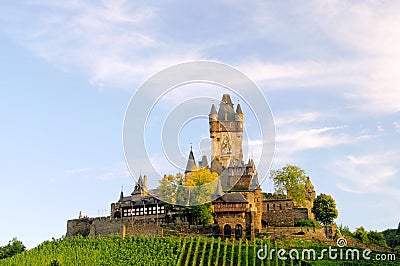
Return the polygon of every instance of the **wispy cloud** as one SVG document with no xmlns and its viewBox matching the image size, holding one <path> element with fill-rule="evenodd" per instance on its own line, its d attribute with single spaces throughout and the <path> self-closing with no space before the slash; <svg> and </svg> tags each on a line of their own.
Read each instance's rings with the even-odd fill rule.
<svg viewBox="0 0 400 266">
<path fill-rule="evenodd" d="M 400 132 L 400 122 L 393 122 L 393 125 L 395 129 L 399 134 Z"/>
<path fill-rule="evenodd" d="M 6 26 L 5 31 L 39 56 L 68 70 L 77 68 L 82 72 L 87 73 L 92 84 L 101 88 L 105 86 L 131 89 L 141 81 L 155 72 L 172 64 L 199 57 L 195 48 L 183 51 L 175 45 L 161 40 L 151 29 L 151 23 L 157 15 L 157 8 L 127 1 L 121 0 L 119 1 L 103 1 L 99 3 L 93 3 L 78 1 L 71 1 L 61 4 L 50 1 L 44 1 L 25 3 L 25 8 L 15 8 L 11 11 L 16 15 L 12 18 L 4 14 L 0 16 Z"/>
<path fill-rule="evenodd" d="M 130 177 L 130 176 L 129 172 L 125 163 L 120 163 L 107 167 L 92 167 L 88 168 L 70 169 L 65 171 L 66 176 L 72 176 L 75 178 L 96 179 L 100 180 L 121 179 L 125 179 Z"/>
<path fill-rule="evenodd" d="M 398 169 L 393 166 L 393 162 L 398 158 L 397 154 L 386 152 L 384 153 L 369 155 L 361 155 L 357 156 L 351 154 L 346 156 L 346 158 L 340 160 L 336 160 L 333 165 L 333 169 L 341 169 L 338 173 L 342 179 L 336 184 L 339 188 L 345 191 L 355 193 L 386 193 L 392 191 L 400 191 L 390 184 L 398 173 Z"/>
</svg>

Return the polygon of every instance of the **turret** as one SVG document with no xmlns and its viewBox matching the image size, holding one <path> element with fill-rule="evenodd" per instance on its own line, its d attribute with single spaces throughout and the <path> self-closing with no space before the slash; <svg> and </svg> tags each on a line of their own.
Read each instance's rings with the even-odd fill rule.
<svg viewBox="0 0 400 266">
<path fill-rule="evenodd" d="M 238 121 L 243 121 L 244 116 L 242 111 L 240 103 L 238 102 L 236 110 L 235 120 Z"/>
<path fill-rule="evenodd" d="M 218 114 L 217 112 L 214 104 L 212 104 L 211 110 L 209 116 L 209 121 L 217 121 L 218 119 Z"/>
<path fill-rule="evenodd" d="M 221 99 L 220 106 L 218 112 L 218 120 L 221 121 L 234 121 L 235 115 L 234 109 L 233 108 L 233 104 L 232 102 L 229 94 L 223 94 L 222 101 Z"/>
<path fill-rule="evenodd" d="M 258 179 L 258 175 L 259 174 L 255 173 L 253 175 L 249 189 L 249 190 L 253 190 L 260 189 L 260 187 Z"/>
<path fill-rule="evenodd" d="M 192 147 L 191 147 L 187 163 L 186 167 L 185 174 L 191 172 L 196 168 L 196 164 L 192 149 Z"/>
<path fill-rule="evenodd" d="M 212 195 L 217 198 L 223 196 L 224 194 L 221 183 L 220 178 L 218 178 L 218 181 L 216 190 L 214 194 Z"/>
<path fill-rule="evenodd" d="M 207 156 L 205 155 L 203 155 L 202 158 L 203 159 L 198 162 L 199 164 L 199 168 L 207 168 L 209 167 L 208 164 Z"/>
</svg>

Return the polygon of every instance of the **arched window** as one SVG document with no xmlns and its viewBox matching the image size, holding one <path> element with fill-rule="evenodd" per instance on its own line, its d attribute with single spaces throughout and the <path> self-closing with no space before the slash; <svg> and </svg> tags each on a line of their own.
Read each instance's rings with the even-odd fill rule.
<svg viewBox="0 0 400 266">
<path fill-rule="evenodd" d="M 241 224 L 237 224 L 235 228 L 235 237 L 236 239 L 240 239 L 242 236 L 243 231 L 242 226 Z"/>
<path fill-rule="evenodd" d="M 231 237 L 231 233 L 232 229 L 231 231 L 231 226 L 228 224 L 227 223 L 224 227 L 224 236 L 229 238 Z"/>
</svg>

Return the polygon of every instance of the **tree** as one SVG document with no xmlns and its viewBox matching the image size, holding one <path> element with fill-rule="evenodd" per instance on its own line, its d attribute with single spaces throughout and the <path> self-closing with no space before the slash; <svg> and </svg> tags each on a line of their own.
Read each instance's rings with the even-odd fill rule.
<svg viewBox="0 0 400 266">
<path fill-rule="evenodd" d="M 362 227 L 357 228 L 355 234 L 355 238 L 362 242 L 362 243 L 367 244 L 369 241 L 369 239 L 366 231 L 365 231 L 364 227 L 360 226 Z"/>
<path fill-rule="evenodd" d="M 312 209 L 313 214 L 314 212 L 315 218 L 315 219 L 325 225 L 332 224 L 333 220 L 338 217 L 338 212 L 336 208 L 336 204 L 333 198 L 329 195 L 324 194 L 320 194 L 315 200 Z"/>
<path fill-rule="evenodd" d="M 282 168 L 276 170 L 272 170 L 270 174 L 270 179 L 272 179 L 276 193 L 285 194 L 290 198 L 293 198 L 294 204 L 297 206 L 304 206 L 305 202 L 308 198 L 307 186 L 310 181 L 305 171 L 299 167 L 288 164 Z"/>
<path fill-rule="evenodd" d="M 387 246 L 386 241 L 384 236 L 381 232 L 373 231 L 372 230 L 367 233 L 368 238 L 371 242 L 381 246 Z"/>
<path fill-rule="evenodd" d="M 193 206 L 191 207 L 191 211 L 193 215 L 194 221 L 196 224 L 200 224 L 205 225 L 213 223 L 212 209 L 212 205 L 211 203 L 207 203 L 205 204 Z"/>
<path fill-rule="evenodd" d="M 6 246 L 2 247 L 0 247 L 0 259 L 1 259 L 13 256 L 26 250 L 26 249 L 22 242 L 17 239 L 18 238 L 13 238 Z"/>
<path fill-rule="evenodd" d="M 176 178 L 174 175 L 170 174 L 171 175 L 164 175 L 163 179 L 160 182 L 159 190 L 160 192 L 160 199 L 164 202 L 166 202 L 172 204 L 176 204 L 176 197 L 177 183 Z"/>
<path fill-rule="evenodd" d="M 191 206 L 191 211 L 193 215 L 195 222 L 201 224 L 208 224 L 213 222 L 212 213 L 211 195 L 215 192 L 218 178 L 218 173 L 211 173 L 209 169 L 205 168 L 198 169 L 195 169 L 184 175 L 178 174 L 175 176 L 166 174 L 160 183 L 160 196 L 161 200 L 166 201 L 174 205 Z"/>
</svg>

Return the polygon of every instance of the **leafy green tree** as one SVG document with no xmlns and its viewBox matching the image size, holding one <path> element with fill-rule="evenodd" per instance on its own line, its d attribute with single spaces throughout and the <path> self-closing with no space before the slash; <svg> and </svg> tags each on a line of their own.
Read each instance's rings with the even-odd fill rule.
<svg viewBox="0 0 400 266">
<path fill-rule="evenodd" d="M 387 246 L 386 241 L 384 236 L 381 232 L 373 231 L 369 231 L 367 234 L 368 238 L 371 242 L 381 246 Z"/>
<path fill-rule="evenodd" d="M 212 213 L 211 195 L 214 193 L 217 185 L 218 175 L 217 173 L 211 173 L 209 169 L 205 168 L 198 169 L 195 169 L 189 173 L 184 175 L 178 174 L 175 176 L 166 174 L 160 183 L 160 199 L 175 205 L 186 206 L 191 206 L 191 211 L 193 215 L 195 223 L 202 224 L 208 224 L 213 222 Z"/>
<path fill-rule="evenodd" d="M 293 198 L 294 204 L 297 206 L 304 206 L 306 200 L 308 195 L 307 191 L 307 187 L 309 180 L 309 178 L 304 170 L 299 167 L 288 164 L 280 169 L 272 170 L 270 174 L 270 178 L 274 184 L 275 191 L 280 194 L 286 194 L 289 198 Z"/>
<path fill-rule="evenodd" d="M 9 242 L 6 246 L 2 247 L 0 247 L 0 259 L 1 259 L 13 256 L 26 250 L 26 249 L 22 242 L 17 239 L 18 238 L 13 238 L 13 239 L 9 241 Z"/>
<path fill-rule="evenodd" d="M 343 236 L 354 237 L 354 235 L 351 231 L 348 226 L 345 226 L 341 224 L 338 227 L 338 228 L 340 232 Z"/>
<path fill-rule="evenodd" d="M 321 193 L 315 200 L 313 204 L 312 211 L 315 215 L 315 219 L 325 225 L 332 224 L 333 220 L 337 218 L 338 217 L 338 213 L 334 199 L 329 195 L 323 194 Z"/>
<path fill-rule="evenodd" d="M 193 215 L 195 223 L 205 225 L 213 223 L 212 209 L 212 205 L 211 203 L 207 203 L 205 204 L 193 206 L 191 207 L 191 211 Z"/>
<path fill-rule="evenodd" d="M 395 246 L 400 246 L 400 235 L 398 234 L 397 233 L 397 229 L 387 229 L 382 232 L 383 236 L 384 235 L 387 245 L 393 248 L 397 247 Z"/>
<path fill-rule="evenodd" d="M 162 201 L 174 204 L 176 203 L 177 183 L 176 178 L 175 176 L 170 174 L 171 175 L 164 175 L 163 179 L 160 181 L 160 185 L 159 189 L 160 193 L 160 198 Z"/>
<path fill-rule="evenodd" d="M 354 234 L 356 239 L 357 239 L 363 243 L 365 244 L 369 243 L 369 239 L 367 233 L 364 228 L 364 227 L 360 226 L 362 227 L 357 228 L 355 234 Z"/>
</svg>

